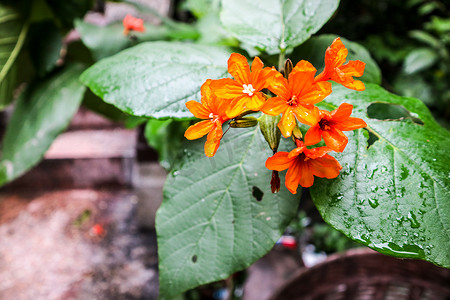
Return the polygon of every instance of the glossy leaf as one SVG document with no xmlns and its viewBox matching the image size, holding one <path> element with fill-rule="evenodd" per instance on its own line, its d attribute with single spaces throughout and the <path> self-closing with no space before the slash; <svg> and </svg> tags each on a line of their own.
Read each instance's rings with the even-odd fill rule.
<svg viewBox="0 0 450 300">
<path fill-rule="evenodd" d="M 192 114 L 187 110 L 185 103 L 189 100 L 200 100 L 200 87 L 207 78 L 215 79 L 227 76 L 227 63 L 230 53 L 226 48 L 173 42 L 147 42 L 123 51 L 118 54 L 100 61 L 87 70 L 82 74 L 81 79 L 93 92 L 107 102 L 114 105 L 123 111 L 138 116 L 144 116 L 158 118 L 192 118 Z"/>
<path fill-rule="evenodd" d="M 204 153 L 204 139 L 187 142 L 184 152 L 184 161 L 179 164 L 169 176 L 164 187 L 164 201 L 157 213 L 156 222 L 158 238 L 160 293 L 162 299 L 169 298 L 186 290 L 202 284 L 226 278 L 235 272 L 245 268 L 268 252 L 281 235 L 290 220 L 295 216 L 300 196 L 291 194 L 286 190 L 272 195 L 270 188 L 271 171 L 267 170 L 264 165 L 266 158 L 272 155 L 258 127 L 243 129 L 232 129 L 225 136 L 214 158 L 207 158 Z"/>
<path fill-rule="evenodd" d="M 7 128 L 5 134 L 2 144 L 2 154 L 0 162 L 0 186 L 11 181 L 20 176 L 32 167 L 38 163 L 53 141 L 61 131 L 65 129 L 78 108 L 86 88 L 77 80 L 84 67 L 79 65 L 74 65 L 46 80 L 34 86 L 30 86 L 18 99 L 15 109 Z"/>
<path fill-rule="evenodd" d="M 348 133 L 349 142 L 344 152 L 334 154 L 343 167 L 340 176 L 333 180 L 318 179 L 311 190 L 311 195 L 321 214 L 328 223 L 351 238 L 380 252 L 394 256 L 425 259 L 438 265 L 450 267 L 450 197 L 450 147 L 450 133 L 437 124 L 424 104 L 418 99 L 396 96 L 373 84 L 366 84 L 366 90 L 362 92 L 351 91 L 340 86 L 333 86 L 333 92 L 321 105 L 330 110 L 335 108 L 343 102 L 354 104 L 353 115 L 364 119 L 368 125 L 367 130 L 361 129 Z M 367 117 L 367 108 L 375 102 L 400 105 L 409 112 L 410 118 L 401 118 L 393 120 L 371 119 Z"/>
<path fill-rule="evenodd" d="M 409 53 L 405 59 L 403 67 L 403 71 L 407 74 L 412 74 L 423 70 L 428 68 L 434 64 L 438 58 L 438 54 L 433 49 L 429 48 L 421 48 L 413 50 Z"/>
<path fill-rule="evenodd" d="M 281 49 L 292 48 L 307 40 L 310 36 L 319 30 L 328 20 L 337 8 L 340 0 L 261 0 L 257 1 L 227 0 L 222 2 L 221 20 L 225 27 L 233 33 L 242 43 L 272 54 L 279 53 Z"/>
<path fill-rule="evenodd" d="M 12 95 L 11 91 L 15 83 L 15 74 L 9 74 L 14 73 L 15 61 L 21 50 L 27 34 L 28 29 L 28 25 L 22 18 L 18 11 L 17 11 L 11 7 L 0 4 L 0 94 L 3 98 L 0 98 L 0 108 L 3 108 L 12 101 Z"/>
<path fill-rule="evenodd" d="M 313 37 L 293 51 L 289 56 L 293 61 L 295 63 L 301 60 L 307 60 L 312 63 L 319 73 L 324 67 L 324 58 L 326 49 L 330 46 L 334 39 L 339 36 L 328 34 Z M 363 76 L 356 79 L 366 82 L 381 84 L 381 72 L 377 64 L 366 49 L 358 43 L 350 41 L 344 38 L 340 38 L 348 51 L 347 61 L 352 60 L 358 60 L 362 61 L 366 64 Z"/>
</svg>

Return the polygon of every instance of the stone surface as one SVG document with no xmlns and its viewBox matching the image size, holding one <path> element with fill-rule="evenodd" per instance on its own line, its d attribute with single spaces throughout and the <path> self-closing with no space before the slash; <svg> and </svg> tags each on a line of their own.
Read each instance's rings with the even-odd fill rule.
<svg viewBox="0 0 450 300">
<path fill-rule="evenodd" d="M 156 299 L 158 286 L 155 233 L 151 230 L 144 233 L 138 231 L 135 213 L 137 198 L 132 192 L 124 190 L 110 191 L 78 190 L 66 190 L 51 192 L 36 192 L 25 194 L 0 194 L 0 299 L 28 300 L 75 299 Z"/>
</svg>

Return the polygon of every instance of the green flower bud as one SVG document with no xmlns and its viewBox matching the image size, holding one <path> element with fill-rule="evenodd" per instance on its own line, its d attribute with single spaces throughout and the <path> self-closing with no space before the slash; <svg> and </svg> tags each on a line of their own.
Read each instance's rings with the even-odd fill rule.
<svg viewBox="0 0 450 300">
<path fill-rule="evenodd" d="M 271 116 L 263 114 L 259 119 L 260 129 L 263 135 L 270 147 L 274 152 L 276 152 L 280 143 L 281 133 L 277 126 L 277 125 L 281 118 L 280 116 Z"/>
<path fill-rule="evenodd" d="M 253 127 L 257 125 L 258 124 L 258 120 L 256 118 L 252 117 L 245 117 L 238 119 L 234 119 L 230 121 L 230 127 L 235 128 L 242 128 Z"/>
</svg>

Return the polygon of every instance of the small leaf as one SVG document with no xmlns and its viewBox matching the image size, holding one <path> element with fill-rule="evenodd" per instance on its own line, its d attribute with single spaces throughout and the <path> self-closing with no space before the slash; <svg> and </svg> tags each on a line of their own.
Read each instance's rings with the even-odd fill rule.
<svg viewBox="0 0 450 300">
<path fill-rule="evenodd" d="M 11 7 L 0 4 L 0 94 L 3 98 L 0 98 L 0 108 L 3 108 L 9 104 L 12 100 L 12 95 L 11 91 L 15 83 L 15 74 L 9 74 L 12 69 L 14 69 L 16 59 L 19 54 L 25 40 L 28 30 L 28 24 L 22 18 L 18 11 L 17 11 Z M 7 80 L 9 82 L 3 82 Z"/>
<path fill-rule="evenodd" d="M 53 141 L 60 132 L 65 129 L 78 108 L 83 96 L 85 88 L 78 80 L 79 75 L 82 71 L 83 67 L 79 65 L 73 65 L 58 73 L 52 77 L 28 89 L 19 97 L 13 114 L 6 130 L 2 145 L 2 155 L 0 163 L 0 186 L 11 181 L 20 176 L 32 167 L 38 163 Z"/>
<path fill-rule="evenodd" d="M 158 152 L 158 158 L 161 166 L 168 170 L 171 169 L 176 159 L 181 148 L 185 130 L 189 127 L 189 121 L 179 121 L 171 119 L 164 120 L 150 119 L 146 125 L 144 134 L 147 140 L 148 144 Z"/>
<path fill-rule="evenodd" d="M 257 1 L 241 0 L 227 0 L 222 2 L 221 20 L 225 27 L 229 30 L 243 43 L 272 54 L 278 53 L 283 49 L 296 47 L 307 39 L 324 25 L 332 15 L 338 6 L 340 0 L 305 0 L 301 1 L 291 0 L 261 0 Z"/>
<path fill-rule="evenodd" d="M 144 116 L 156 118 L 192 118 L 192 115 L 185 106 L 187 100 L 200 100 L 200 87 L 207 78 L 215 79 L 227 76 L 227 61 L 231 53 L 226 48 L 173 42 L 147 42 L 123 51 L 118 54 L 100 61 L 92 66 L 82 74 L 81 79 L 93 92 L 107 102 L 114 105 L 123 111 L 138 116 Z"/>
<path fill-rule="evenodd" d="M 326 50 L 337 36 L 329 34 L 325 34 L 310 38 L 307 42 L 296 48 L 289 56 L 291 58 L 296 62 L 302 60 L 307 60 L 312 63 L 319 73 L 324 67 L 324 58 Z M 341 39 L 348 51 L 347 61 L 352 60 L 358 60 L 362 61 L 366 64 L 363 76 L 357 79 L 362 81 L 380 84 L 381 82 L 381 72 L 377 64 L 366 49 L 358 43 L 350 41 L 342 37 Z"/>
<path fill-rule="evenodd" d="M 333 180 L 318 179 L 311 190 L 311 195 L 325 221 L 352 239 L 388 255 L 423 259 L 445 267 L 450 267 L 450 203 L 449 199 L 450 191 L 450 160 L 449 155 L 450 133 L 437 124 L 424 104 L 418 99 L 396 96 L 373 84 L 366 84 L 366 90 L 362 92 L 351 91 L 340 86 L 333 86 L 333 93 L 320 104 L 330 110 L 345 102 L 355 105 L 352 116 L 363 118 L 368 125 L 367 129 L 361 129 L 348 133 L 349 142 L 344 152 L 334 154 L 343 167 L 340 176 Z M 409 118 L 394 120 L 384 120 L 367 118 L 367 109 L 374 103 L 385 103 L 400 106 L 411 116 L 421 121 L 421 125 Z M 370 147 L 368 143 L 369 133 L 377 138 Z"/>
<path fill-rule="evenodd" d="M 235 272 L 245 268 L 268 252 L 281 235 L 288 223 L 296 214 L 299 196 L 290 194 L 286 188 L 273 195 L 270 188 L 271 171 L 265 168 L 265 159 L 273 154 L 257 128 L 232 129 L 224 137 L 214 158 L 207 158 L 204 153 L 204 139 L 187 142 L 183 153 L 185 160 L 179 164 L 169 176 L 164 187 L 164 201 L 157 213 L 156 222 L 158 237 L 158 247 L 161 296 L 169 298 L 186 290 L 202 284 L 226 278 Z"/>
<path fill-rule="evenodd" d="M 428 68 L 433 65 L 436 61 L 438 57 L 436 52 L 429 48 L 420 48 L 410 52 L 405 59 L 403 67 L 403 71 L 407 74 L 412 74 L 423 70 Z"/>
</svg>

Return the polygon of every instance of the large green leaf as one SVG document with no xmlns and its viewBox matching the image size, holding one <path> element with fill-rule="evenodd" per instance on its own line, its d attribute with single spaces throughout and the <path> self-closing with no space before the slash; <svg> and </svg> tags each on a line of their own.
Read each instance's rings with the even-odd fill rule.
<svg viewBox="0 0 450 300">
<path fill-rule="evenodd" d="M 311 62 L 320 72 L 324 67 L 324 59 L 326 50 L 337 36 L 329 34 L 325 34 L 319 36 L 313 37 L 293 51 L 289 56 L 295 63 L 303 59 Z M 381 72 L 377 64 L 366 49 L 358 43 L 350 41 L 342 37 L 341 39 L 348 51 L 347 61 L 352 60 L 358 60 L 362 61 L 366 64 L 365 66 L 364 75 L 358 79 L 367 82 L 381 84 Z"/>
<path fill-rule="evenodd" d="M 328 20 L 337 8 L 340 0 L 261 0 L 257 1 L 245 0 L 227 0 L 222 2 L 221 20 L 225 27 L 229 29 L 243 44 L 254 47 L 272 54 L 278 53 L 283 49 L 295 47 L 303 42 L 320 29 Z"/>
<path fill-rule="evenodd" d="M 16 59 L 24 43 L 28 29 L 28 25 L 21 16 L 18 11 L 10 7 L 0 4 L 0 97 L 0 108 L 4 107 L 10 103 L 12 99 L 12 95 L 11 91 L 15 83 L 15 74 L 10 74 L 14 68 Z"/>
<path fill-rule="evenodd" d="M 86 88 L 77 80 L 84 67 L 78 65 L 74 65 L 46 80 L 26 90 L 19 98 L 12 116 L 7 128 L 2 144 L 2 156 L 0 162 L 0 186 L 13 180 L 21 175 L 32 167 L 37 164 L 58 134 L 65 128 L 78 108 Z"/>
<path fill-rule="evenodd" d="M 147 42 L 123 51 L 118 54 L 100 61 L 91 67 L 82 74 L 81 79 L 93 92 L 105 101 L 114 105 L 125 112 L 138 116 L 144 116 L 158 118 L 191 118 L 192 114 L 187 109 L 185 105 L 187 100 L 200 100 L 200 87 L 207 78 L 216 79 L 227 75 L 227 63 L 230 53 L 226 48 L 173 42 Z"/>
<path fill-rule="evenodd" d="M 450 267 L 450 180 L 450 134 L 436 123 L 425 105 L 418 99 L 402 97 L 391 94 L 376 85 L 367 84 L 365 92 L 357 92 L 340 87 L 333 87 L 333 93 L 322 103 L 329 109 L 333 109 L 343 102 L 354 104 L 354 116 L 365 119 L 368 125 L 367 130 L 360 129 L 348 134 L 350 143 L 342 154 L 334 154 L 344 168 L 338 178 L 333 180 L 318 179 L 311 190 L 312 197 L 324 219 L 330 224 L 351 238 L 385 254 L 403 257 L 421 258 L 442 266 Z M 403 106 L 395 109 L 389 109 L 390 104 Z M 370 115 L 377 118 L 372 119 L 367 116 L 368 106 Z M 393 114 L 406 116 L 399 119 Z M 383 110 L 377 111 L 377 107 Z"/>
<path fill-rule="evenodd" d="M 296 212 L 299 198 L 285 190 L 277 194 L 272 194 L 270 188 L 271 172 L 265 168 L 265 161 L 272 153 L 257 127 L 253 128 L 230 130 L 225 136 L 216 155 L 212 158 L 206 157 L 203 150 L 204 140 L 187 142 L 184 152 L 185 160 L 169 175 L 164 188 L 164 201 L 157 213 L 156 222 L 158 237 L 158 247 L 161 295 L 168 298 L 198 285 L 226 278 L 235 272 L 247 267 L 270 250 Z"/>
</svg>

